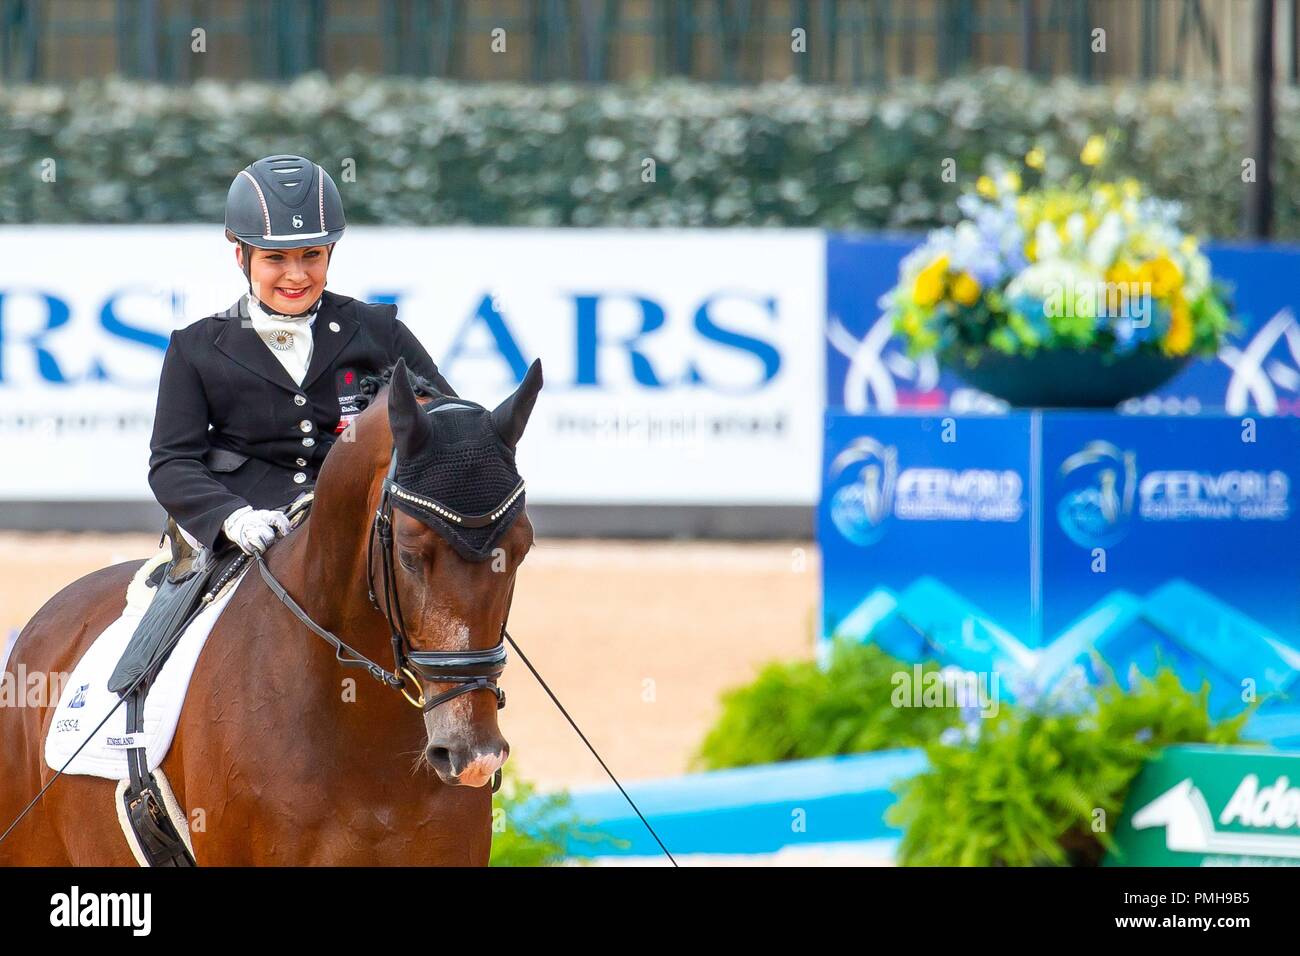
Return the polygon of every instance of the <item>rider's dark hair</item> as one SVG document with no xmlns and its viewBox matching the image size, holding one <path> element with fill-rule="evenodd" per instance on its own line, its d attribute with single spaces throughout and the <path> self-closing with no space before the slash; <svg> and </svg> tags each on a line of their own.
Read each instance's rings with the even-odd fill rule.
<svg viewBox="0 0 1300 956">
<path fill-rule="evenodd" d="M 384 386 L 390 384 L 394 366 L 389 364 L 377 374 L 364 376 L 358 386 L 362 396 L 357 404 L 363 411 Z M 407 372 L 415 393 L 418 397 L 438 397 L 443 395 L 431 381 L 408 367 Z"/>
</svg>

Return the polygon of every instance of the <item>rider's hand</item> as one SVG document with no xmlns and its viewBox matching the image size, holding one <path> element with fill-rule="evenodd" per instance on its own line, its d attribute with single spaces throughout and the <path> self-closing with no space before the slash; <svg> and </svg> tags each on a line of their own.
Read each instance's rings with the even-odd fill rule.
<svg viewBox="0 0 1300 956">
<path fill-rule="evenodd" d="M 231 514 L 223 523 L 223 530 L 228 538 L 239 546 L 242 551 L 249 555 L 260 553 L 274 541 L 277 535 L 287 534 L 290 529 L 289 519 L 284 513 L 274 510 L 253 510 L 251 506 L 244 506 Z"/>
</svg>

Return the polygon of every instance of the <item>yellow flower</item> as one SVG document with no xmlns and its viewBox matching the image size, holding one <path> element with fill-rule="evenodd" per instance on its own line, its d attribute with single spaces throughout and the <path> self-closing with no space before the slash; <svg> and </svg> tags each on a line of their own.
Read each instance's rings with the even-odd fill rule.
<svg viewBox="0 0 1300 956">
<path fill-rule="evenodd" d="M 1100 164 L 1105 157 L 1106 151 L 1105 139 L 1099 135 L 1095 134 L 1089 137 L 1080 155 L 1080 160 L 1084 165 L 1093 166 Z"/>
<path fill-rule="evenodd" d="M 999 184 L 1003 190 L 1014 193 L 1018 192 L 1022 184 L 1021 176 L 1016 171 L 1006 171 L 1000 178 Z"/>
<path fill-rule="evenodd" d="M 1199 246 L 1197 238 L 1193 235 L 1188 235 L 1183 238 L 1180 244 L 1179 248 L 1183 255 L 1190 258 L 1197 254 Z"/>
<path fill-rule="evenodd" d="M 913 300 L 916 305 L 926 308 L 932 307 L 942 298 L 944 290 L 944 280 L 948 267 L 948 257 L 944 255 L 937 258 L 918 273 L 914 281 L 913 292 Z"/>
<path fill-rule="evenodd" d="M 1106 281 L 1113 286 L 1125 288 L 1126 292 L 1132 292 L 1129 286 L 1139 280 L 1139 273 L 1128 261 L 1120 260 L 1113 264 L 1106 274 Z"/>
<path fill-rule="evenodd" d="M 1193 327 L 1189 308 L 1186 302 L 1180 296 L 1175 298 L 1171 308 L 1171 320 L 1162 345 L 1163 351 L 1169 355 L 1185 355 L 1190 351 L 1193 341 Z"/>
<path fill-rule="evenodd" d="M 902 316 L 902 323 L 903 331 L 910 337 L 915 337 L 922 329 L 922 321 L 920 316 L 916 313 L 909 310 Z"/>
<path fill-rule="evenodd" d="M 1152 294 L 1158 298 L 1164 298 L 1172 295 L 1182 288 L 1183 280 L 1183 273 L 1179 266 L 1164 254 L 1144 264 L 1148 278 L 1152 285 Z"/>
<path fill-rule="evenodd" d="M 977 180 L 976 185 L 976 189 L 979 194 L 988 198 L 996 198 L 997 194 L 997 189 L 993 180 L 988 175 L 981 175 Z"/>
<path fill-rule="evenodd" d="M 967 272 L 962 272 L 952 281 L 951 296 L 954 301 L 968 307 L 978 301 L 981 293 L 981 287 L 978 281 Z"/>
<path fill-rule="evenodd" d="M 1026 259 L 1030 262 L 1035 262 L 1037 259 L 1036 239 L 1031 238 L 1025 243 L 1024 252 Z"/>
<path fill-rule="evenodd" d="M 1045 163 L 1045 152 L 1040 148 L 1036 146 L 1028 152 L 1024 158 L 1025 163 L 1028 167 L 1041 170 Z"/>
<path fill-rule="evenodd" d="M 1126 199 L 1136 200 L 1140 198 L 1142 190 L 1138 180 L 1131 178 L 1127 178 L 1121 181 L 1120 186 Z"/>
</svg>

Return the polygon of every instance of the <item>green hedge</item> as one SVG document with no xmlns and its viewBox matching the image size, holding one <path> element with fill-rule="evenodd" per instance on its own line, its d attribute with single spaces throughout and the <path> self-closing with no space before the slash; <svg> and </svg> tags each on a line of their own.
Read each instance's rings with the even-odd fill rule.
<svg viewBox="0 0 1300 956">
<path fill-rule="evenodd" d="M 811 660 L 775 661 L 766 665 L 752 683 L 728 690 L 722 697 L 722 711 L 693 758 L 694 768 L 712 770 L 924 745 L 960 723 L 959 712 L 948 708 L 894 706 L 897 674 L 913 675 L 913 666 L 887 654 L 877 646 L 842 639 L 835 644 L 828 667 L 824 670 Z M 940 669 L 932 662 L 925 662 L 921 670 L 927 677 Z"/>
<path fill-rule="evenodd" d="M 1248 92 L 1175 84 L 1086 86 L 1067 80 L 1041 82 L 1010 71 L 994 71 L 938 84 L 906 83 L 884 93 L 780 83 L 746 89 L 675 81 L 642 86 L 488 85 L 352 76 L 333 84 L 311 75 L 286 86 L 205 82 L 186 88 L 115 81 L 73 87 L 0 87 L 0 222 L 220 222 L 228 182 L 245 163 L 272 152 L 300 152 L 319 160 L 339 181 L 352 223 L 622 226 L 802 226 L 861 229 L 920 229 L 955 219 L 958 188 L 996 155 L 1017 159 L 1036 144 L 1053 157 L 1074 159 L 1089 133 L 1119 131 L 1125 151 L 1114 172 L 1138 176 L 1160 195 L 1185 202 L 1190 229 L 1221 238 L 1240 233 Z M 1276 223 L 1279 236 L 1300 236 L 1300 91 L 1286 87 L 1278 91 Z M 41 160 L 56 160 L 57 182 L 41 182 Z M 956 160 L 957 183 L 941 180 L 943 159 Z M 645 158 L 656 161 L 656 182 L 642 182 Z M 347 158 L 355 160 L 356 182 L 339 177 Z"/>
</svg>

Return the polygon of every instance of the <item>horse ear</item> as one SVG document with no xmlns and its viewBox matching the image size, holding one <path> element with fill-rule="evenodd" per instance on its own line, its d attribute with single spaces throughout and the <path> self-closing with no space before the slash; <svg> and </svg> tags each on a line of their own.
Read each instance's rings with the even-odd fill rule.
<svg viewBox="0 0 1300 956">
<path fill-rule="evenodd" d="M 400 461 L 415 455 L 423 445 L 427 424 L 411 384 L 404 358 L 399 358 L 392 371 L 388 393 L 388 411 L 390 427 Z"/>
<path fill-rule="evenodd" d="M 524 431 L 539 392 L 543 384 L 542 368 L 540 359 L 535 359 L 519 388 L 502 402 L 491 414 L 494 427 L 505 443 L 511 448 L 515 448 Z"/>
</svg>

